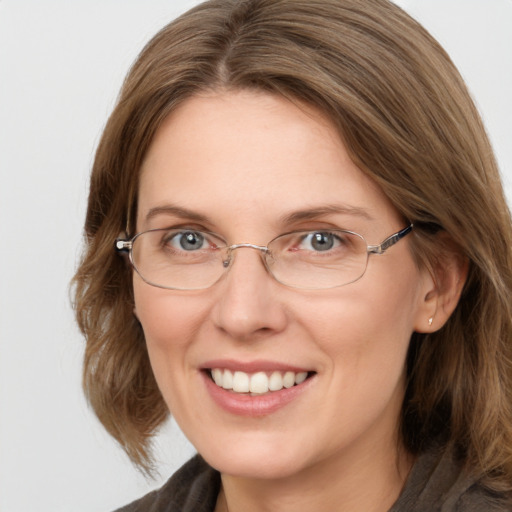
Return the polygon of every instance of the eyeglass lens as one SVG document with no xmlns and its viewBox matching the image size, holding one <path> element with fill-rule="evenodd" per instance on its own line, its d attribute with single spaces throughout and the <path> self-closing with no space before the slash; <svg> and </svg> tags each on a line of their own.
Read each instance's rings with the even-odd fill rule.
<svg viewBox="0 0 512 512">
<path fill-rule="evenodd" d="M 350 283 L 358 279 L 364 274 L 368 260 L 367 243 L 361 235 L 347 231 L 333 230 L 329 231 L 304 231 L 289 233 L 276 238 L 269 243 L 266 250 L 252 245 L 248 248 L 261 250 L 263 261 L 268 271 L 277 281 L 291 287 L 310 289 L 322 289 L 335 287 Z M 141 233 L 134 238 L 131 253 L 132 264 L 143 279 L 150 284 L 163 288 L 189 290 L 207 288 L 220 279 L 233 263 L 236 251 L 249 247 L 227 246 L 224 240 L 214 234 L 199 231 L 178 229 L 158 229 Z"/>
</svg>

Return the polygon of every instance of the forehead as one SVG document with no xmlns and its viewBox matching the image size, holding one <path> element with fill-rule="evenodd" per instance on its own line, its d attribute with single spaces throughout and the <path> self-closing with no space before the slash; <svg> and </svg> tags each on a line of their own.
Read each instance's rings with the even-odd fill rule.
<svg viewBox="0 0 512 512">
<path fill-rule="evenodd" d="M 335 128 L 323 115 L 304 105 L 295 104 L 279 96 L 256 92 L 242 91 L 218 93 L 193 97 L 184 103 L 167 118 L 157 132 L 143 163 L 139 189 L 138 230 L 148 228 L 148 212 L 170 205 L 195 212 L 212 223 L 212 228 L 225 224 L 233 225 L 239 223 L 248 226 L 257 222 L 272 225 L 278 219 L 290 218 L 293 212 L 339 205 L 341 210 L 365 212 L 367 218 L 379 219 L 396 217 L 395 210 L 376 184 L 359 170 L 351 160 Z"/>
</svg>

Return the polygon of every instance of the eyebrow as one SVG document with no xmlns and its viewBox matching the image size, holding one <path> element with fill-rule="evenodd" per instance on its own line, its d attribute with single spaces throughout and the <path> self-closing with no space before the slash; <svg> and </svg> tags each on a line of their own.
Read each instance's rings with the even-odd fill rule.
<svg viewBox="0 0 512 512">
<path fill-rule="evenodd" d="M 150 209 L 146 216 L 146 222 L 157 216 L 162 215 L 171 215 L 177 217 L 186 218 L 198 222 L 207 222 L 208 218 L 201 214 L 193 211 L 186 208 L 181 207 L 172 205 L 166 205 L 155 207 Z"/>
<path fill-rule="evenodd" d="M 365 209 L 346 205 L 329 205 L 321 207 L 305 209 L 293 212 L 285 215 L 280 219 L 283 224 L 290 224 L 307 220 L 314 220 L 329 215 L 348 215 L 360 217 L 370 221 L 375 220 Z"/>
<path fill-rule="evenodd" d="M 360 217 L 373 222 L 374 218 L 363 208 L 345 205 L 325 205 L 327 206 L 314 207 L 296 211 L 283 215 L 278 221 L 283 225 L 291 224 L 307 220 L 313 220 L 330 215 L 347 215 Z M 207 216 L 186 208 L 174 205 L 164 205 L 156 207 L 150 209 L 146 216 L 145 220 L 148 221 L 160 215 L 170 215 L 201 223 L 206 223 L 210 221 Z"/>
</svg>

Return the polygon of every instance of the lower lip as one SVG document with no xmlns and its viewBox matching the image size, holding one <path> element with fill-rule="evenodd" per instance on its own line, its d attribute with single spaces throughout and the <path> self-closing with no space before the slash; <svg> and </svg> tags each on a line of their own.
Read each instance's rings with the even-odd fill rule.
<svg viewBox="0 0 512 512">
<path fill-rule="evenodd" d="M 251 417 L 265 416 L 271 414 L 284 407 L 304 392 L 309 386 L 314 377 L 307 378 L 303 383 L 289 388 L 284 388 L 281 390 L 272 392 L 262 395 L 239 394 L 232 391 L 226 390 L 216 385 L 211 378 L 209 372 L 202 371 L 207 389 L 215 403 L 223 409 L 230 413 L 237 415 Z"/>
</svg>

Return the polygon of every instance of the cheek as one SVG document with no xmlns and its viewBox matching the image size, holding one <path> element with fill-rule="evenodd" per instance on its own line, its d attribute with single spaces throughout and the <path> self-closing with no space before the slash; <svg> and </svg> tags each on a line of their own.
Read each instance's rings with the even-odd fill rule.
<svg viewBox="0 0 512 512">
<path fill-rule="evenodd" d="M 322 351 L 329 356 L 329 365 L 332 369 L 335 379 L 339 384 L 341 389 L 359 390 L 369 388 L 380 388 L 385 393 L 388 386 L 394 387 L 403 374 L 405 360 L 412 332 L 409 326 L 393 308 L 384 307 L 372 308 L 372 301 L 359 302 L 356 298 L 352 302 L 343 304 L 342 311 L 332 312 L 332 314 L 324 313 L 323 321 L 319 322 L 319 317 L 315 317 L 316 327 L 316 341 Z"/>
<path fill-rule="evenodd" d="M 195 350 L 197 334 L 206 319 L 202 301 L 197 297 L 183 295 L 149 286 L 144 283 L 134 283 L 135 312 L 142 326 L 152 369 L 160 389 L 170 409 L 173 408 L 174 396 L 174 390 L 179 390 L 181 386 L 186 385 L 186 378 L 193 373 L 190 364 L 190 354 Z"/>
<path fill-rule="evenodd" d="M 187 395 L 187 390 L 196 372 L 190 365 L 190 354 L 197 350 L 195 342 L 198 331 L 204 322 L 205 315 L 202 306 L 204 301 L 195 296 L 182 296 L 179 292 L 175 293 L 149 286 L 147 284 L 134 282 L 135 312 L 142 326 L 152 369 L 159 388 L 169 409 L 175 414 L 184 408 L 183 397 Z"/>
<path fill-rule="evenodd" d="M 364 278 L 344 289 L 334 290 L 302 302 L 301 313 L 295 315 L 325 353 L 329 354 L 333 366 L 343 366 L 344 372 L 358 379 L 368 378 L 368 372 L 377 372 L 372 378 L 384 372 L 391 372 L 396 375 L 402 372 L 420 301 L 421 292 L 420 280 L 417 270 L 412 263 L 402 265 L 401 272 L 396 274 L 392 271 L 367 273 Z"/>
<path fill-rule="evenodd" d="M 413 331 L 415 312 L 414 303 L 416 298 L 414 293 L 407 293 L 407 289 L 389 288 L 386 292 L 381 294 L 370 292 L 362 286 L 354 288 L 340 294 L 336 297 L 323 297 L 316 300 L 304 301 L 301 314 L 296 316 L 303 319 L 303 325 L 309 325 L 312 332 L 316 332 L 316 338 L 323 343 L 332 344 L 333 351 L 343 351 L 346 344 L 350 347 L 364 339 L 364 345 L 371 344 L 377 344 L 379 340 L 397 340 L 409 339 Z M 346 343 L 337 343 L 338 339 L 345 339 Z"/>
<path fill-rule="evenodd" d="M 188 300 L 176 293 L 150 286 L 135 279 L 134 284 L 135 313 L 143 328 L 149 350 L 154 349 L 162 350 L 176 348 L 187 344 L 192 334 L 197 328 L 198 321 L 201 317 L 200 301 Z"/>
</svg>

